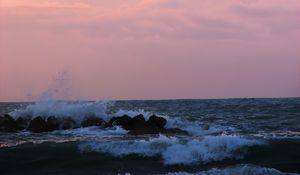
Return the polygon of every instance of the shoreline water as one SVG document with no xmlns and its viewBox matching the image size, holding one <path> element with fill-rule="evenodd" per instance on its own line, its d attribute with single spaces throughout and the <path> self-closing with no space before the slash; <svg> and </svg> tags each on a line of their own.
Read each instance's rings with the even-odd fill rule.
<svg viewBox="0 0 300 175">
<path fill-rule="evenodd" d="M 0 164 L 0 170 L 6 174 L 22 174 L 22 170 L 30 174 L 82 174 L 86 173 L 95 174 L 123 174 L 127 173 L 136 174 L 186 174 L 190 173 L 201 174 L 224 174 L 228 173 L 251 174 L 269 174 L 300 173 L 300 125 L 300 98 L 290 99 L 268 99 L 202 100 L 130 101 L 117 101 L 108 105 L 102 102 L 71 102 L 57 101 L 25 104 L 20 106 L 20 103 L 0 103 L 0 112 L 4 113 L 8 111 L 17 116 L 28 114 L 35 116 L 51 116 L 49 115 L 79 117 L 89 114 L 108 119 L 114 116 L 121 116 L 125 114 L 131 117 L 141 114 L 147 118 L 153 114 L 163 117 L 167 120 L 166 127 L 176 127 L 188 131 L 189 135 L 149 135 L 131 136 L 121 128 L 100 128 L 96 126 L 91 127 L 40 133 L 23 132 L 13 133 L 0 133 L 0 157 L 2 157 Z"/>
</svg>

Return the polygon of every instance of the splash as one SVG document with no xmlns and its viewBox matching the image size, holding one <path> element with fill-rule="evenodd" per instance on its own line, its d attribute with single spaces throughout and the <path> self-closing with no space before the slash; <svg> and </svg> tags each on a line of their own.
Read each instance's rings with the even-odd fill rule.
<svg viewBox="0 0 300 175">
<path fill-rule="evenodd" d="M 51 116 L 62 117 L 62 118 L 66 117 L 70 117 L 77 121 L 81 121 L 84 117 L 92 116 L 99 117 L 103 119 L 107 119 L 107 111 L 109 107 L 113 106 L 114 102 L 109 100 L 103 101 L 90 102 L 78 101 L 64 101 L 60 99 L 68 100 L 72 99 L 72 91 L 71 80 L 70 76 L 67 71 L 62 71 L 57 74 L 53 79 L 48 89 L 43 93 L 41 95 L 35 103 L 29 105 L 22 109 L 17 109 L 9 113 L 15 118 L 20 117 L 31 117 L 33 118 L 38 116 L 47 117 Z"/>
<path fill-rule="evenodd" d="M 37 101 L 40 102 L 51 101 L 55 101 L 63 99 L 66 100 L 71 100 L 72 98 L 72 85 L 70 76 L 67 71 L 63 71 L 58 73 L 54 77 L 47 90 L 41 94 Z"/>
<path fill-rule="evenodd" d="M 42 101 L 31 104 L 22 109 L 18 109 L 8 113 L 15 118 L 28 116 L 33 118 L 39 116 L 46 118 L 52 116 L 54 116 L 62 118 L 66 118 L 70 117 L 79 123 L 86 117 L 92 116 L 102 118 L 107 122 L 113 117 L 127 115 L 131 117 L 141 114 L 148 120 L 153 113 L 146 111 L 142 109 L 138 110 L 128 110 L 120 109 L 114 113 L 108 113 L 114 107 L 115 101 L 107 101 L 85 102 L 80 101 L 76 102 L 69 102 L 61 101 L 49 100 L 47 101 Z M 166 128 L 179 128 L 186 131 L 191 135 L 198 136 L 203 136 L 211 134 L 219 134 L 227 130 L 218 126 L 205 126 L 201 123 L 196 121 L 193 122 L 182 118 L 166 116 L 162 115 L 157 115 L 164 118 L 167 120 Z"/>
<path fill-rule="evenodd" d="M 262 144 L 264 143 L 258 140 L 253 140 L 236 136 L 207 136 L 200 140 L 197 139 L 187 140 L 178 139 L 177 137 L 167 137 L 162 134 L 159 138 L 155 138 L 136 140 L 117 141 L 103 142 L 91 142 L 83 143 L 79 146 L 79 150 L 86 152 L 94 151 L 99 152 L 106 152 L 112 154 L 113 156 L 120 157 L 135 154 L 148 157 L 161 156 L 163 160 L 164 164 L 168 165 L 181 164 L 187 165 L 194 164 L 205 164 L 209 162 L 225 160 L 224 159 L 228 158 L 239 159 L 243 158 L 242 151 L 238 151 L 243 148 L 255 145 Z"/>
<path fill-rule="evenodd" d="M 273 168 L 267 168 L 253 165 L 249 164 L 245 164 L 247 165 L 240 165 L 232 167 L 230 167 L 222 169 L 214 168 L 207 171 L 197 172 L 198 173 L 179 172 L 169 173 L 166 175 L 229 175 L 233 174 L 244 175 L 295 175 L 297 174 L 288 173 L 284 173 L 277 170 Z"/>
<path fill-rule="evenodd" d="M 228 126 L 223 128 L 219 126 L 212 126 L 214 125 L 208 126 L 204 125 L 201 123 L 197 121 L 190 121 L 182 118 L 176 117 L 172 117 L 165 115 L 160 115 L 154 114 L 167 120 L 166 128 L 179 128 L 188 132 L 189 134 L 197 136 L 202 136 L 210 134 L 216 134 L 221 133 L 228 130 Z M 147 121 L 153 113 L 145 111 L 144 109 L 136 110 L 125 110 L 121 109 L 119 110 L 113 114 L 113 116 L 117 116 L 128 115 L 129 117 L 133 117 L 137 115 L 142 114 Z"/>
<path fill-rule="evenodd" d="M 46 117 L 52 116 L 61 117 L 70 117 L 76 120 L 80 121 L 84 118 L 90 116 L 94 116 L 99 117 L 106 120 L 109 120 L 109 115 L 108 117 L 107 112 L 108 108 L 113 106 L 114 102 L 112 101 L 107 101 L 85 102 L 71 102 L 55 101 L 49 100 L 51 101 L 44 101 L 38 102 L 34 104 L 29 105 L 24 109 L 19 109 L 14 111 L 9 114 L 13 116 L 13 117 L 17 117 L 26 116 L 35 117 L 39 116 Z"/>
</svg>

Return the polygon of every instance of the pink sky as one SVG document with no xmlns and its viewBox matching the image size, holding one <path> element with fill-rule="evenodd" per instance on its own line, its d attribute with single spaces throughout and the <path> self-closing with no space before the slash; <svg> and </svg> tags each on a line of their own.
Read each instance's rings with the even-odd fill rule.
<svg viewBox="0 0 300 175">
<path fill-rule="evenodd" d="M 68 98 L 87 100 L 108 99 L 150 99 L 205 98 L 266 97 L 283 97 L 300 96 L 300 0 L 164 0 L 8 0 L 0 0 L 0 101 L 23 101 L 37 99 L 41 94 L 54 85 L 53 80 L 62 72 L 67 74 L 68 89 L 72 95 Z"/>
</svg>

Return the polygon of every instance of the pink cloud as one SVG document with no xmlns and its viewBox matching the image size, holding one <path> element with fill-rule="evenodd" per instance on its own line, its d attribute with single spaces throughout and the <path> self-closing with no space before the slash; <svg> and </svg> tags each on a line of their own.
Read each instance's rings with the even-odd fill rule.
<svg viewBox="0 0 300 175">
<path fill-rule="evenodd" d="M 300 27 L 298 23 L 300 7 L 298 0 L 284 1 L 253 1 L 239 0 L 219 1 L 215 0 L 203 1 L 194 0 L 188 1 L 174 0 L 84 1 L 80 0 L 76 1 L 61 0 L 53 1 L 21 1 L 11 0 L 0 3 L 0 101 L 11 100 L 27 100 L 27 94 L 37 97 L 48 87 L 53 78 L 58 72 L 67 71 L 73 83 L 74 98 L 91 99 L 105 98 L 122 99 L 192 98 L 254 97 L 293 96 L 300 96 L 300 53 L 299 49 L 300 41 Z"/>
</svg>

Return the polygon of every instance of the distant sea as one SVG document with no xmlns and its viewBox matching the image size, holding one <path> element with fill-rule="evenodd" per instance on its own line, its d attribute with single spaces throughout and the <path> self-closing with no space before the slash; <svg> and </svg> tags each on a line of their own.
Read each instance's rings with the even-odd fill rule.
<svg viewBox="0 0 300 175">
<path fill-rule="evenodd" d="M 80 120 L 83 116 L 92 115 L 108 120 L 112 117 L 126 114 L 132 117 L 142 113 L 146 118 L 153 114 L 158 115 L 167 119 L 167 127 L 176 127 L 188 131 L 188 136 L 176 135 L 148 135 L 134 136 L 128 135 L 126 130 L 118 127 L 107 129 L 95 127 L 82 128 L 41 133 L 31 133 L 27 131 L 15 133 L 0 132 L 0 174 L 36 174 L 40 175 L 49 174 L 151 174 L 188 175 L 193 174 L 216 175 L 261 175 L 300 174 L 300 98 L 277 98 L 273 99 L 224 99 L 202 100 L 162 100 L 140 101 L 113 101 L 79 102 L 47 101 L 32 103 L 0 103 L 0 116 L 8 113 L 14 117 L 29 115 L 34 116 L 66 116 L 71 117 L 75 120 Z"/>
</svg>

